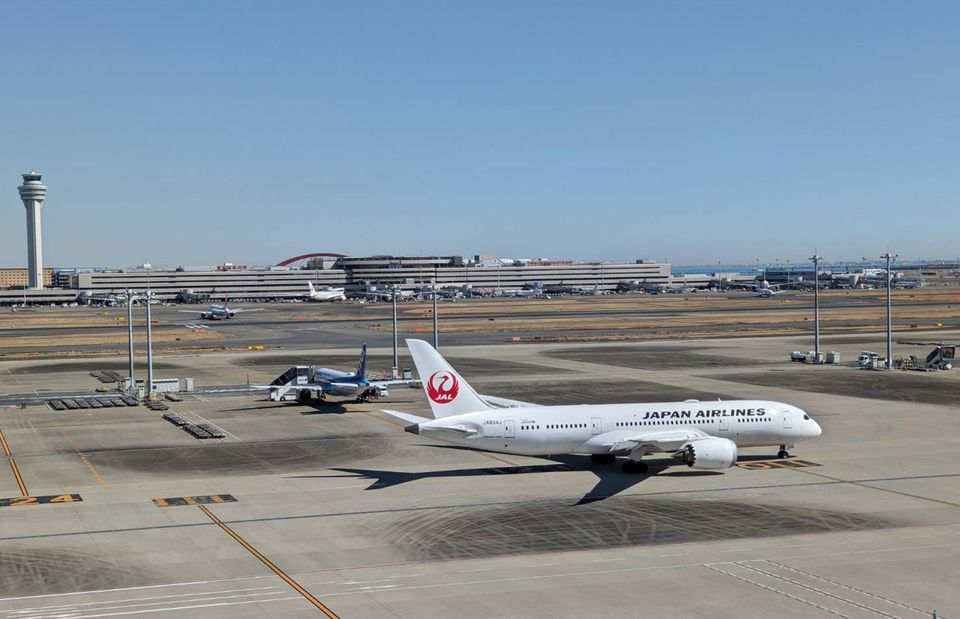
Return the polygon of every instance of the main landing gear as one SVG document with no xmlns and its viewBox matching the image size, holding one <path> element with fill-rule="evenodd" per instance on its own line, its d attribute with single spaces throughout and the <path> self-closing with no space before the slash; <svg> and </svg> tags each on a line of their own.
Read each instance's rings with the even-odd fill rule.
<svg viewBox="0 0 960 619">
<path fill-rule="evenodd" d="M 785 459 L 789 458 L 789 453 L 787 450 L 787 445 L 780 445 L 780 450 L 777 455 L 778 460 L 779 459 Z"/>
<path fill-rule="evenodd" d="M 627 474 L 640 474 L 648 472 L 648 467 L 646 463 L 640 461 L 628 460 L 622 464 L 622 471 Z"/>
</svg>

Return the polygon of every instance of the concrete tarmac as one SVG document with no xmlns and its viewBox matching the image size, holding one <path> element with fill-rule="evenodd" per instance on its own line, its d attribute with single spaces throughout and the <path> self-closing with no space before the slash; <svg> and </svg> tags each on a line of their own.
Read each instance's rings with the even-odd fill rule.
<svg viewBox="0 0 960 619">
<path fill-rule="evenodd" d="M 958 616 L 960 552 L 959 372 L 916 374 L 860 371 L 846 366 L 805 366 L 787 361 L 790 350 L 810 348 L 806 339 L 769 337 L 615 344 L 535 344 L 444 347 L 443 352 L 481 392 L 548 404 L 751 397 L 785 401 L 809 411 L 825 429 L 822 438 L 797 445 L 787 462 L 773 460 L 777 447 L 740 450 L 740 466 L 721 472 L 692 471 L 665 457 L 651 458 L 649 475 L 625 475 L 614 465 L 594 465 L 582 457 L 532 458 L 455 449 L 403 432 L 402 424 L 376 411 L 384 407 L 429 415 L 421 390 L 393 388 L 389 400 L 367 405 L 270 403 L 249 395 L 189 396 L 170 408 L 192 421 L 214 423 L 227 433 L 224 439 L 199 441 L 145 408 L 53 411 L 43 406 L 0 409 L 5 461 L 0 475 L 0 577 L 0 618 L 188 615 L 200 617 L 536 617 L 662 614 L 684 617 L 901 617 Z M 273 352 L 224 352 L 161 358 L 159 376 L 191 376 L 207 387 L 270 379 L 291 363 L 307 361 L 352 368 L 359 350 L 351 347 Z M 0 393 L 94 389 L 91 369 L 115 368 L 116 359 L 7 361 L 0 363 Z M 831 337 L 830 346 L 848 360 L 875 343 L 856 335 Z M 389 348 L 371 350 L 371 369 L 384 372 L 391 363 Z"/>
</svg>

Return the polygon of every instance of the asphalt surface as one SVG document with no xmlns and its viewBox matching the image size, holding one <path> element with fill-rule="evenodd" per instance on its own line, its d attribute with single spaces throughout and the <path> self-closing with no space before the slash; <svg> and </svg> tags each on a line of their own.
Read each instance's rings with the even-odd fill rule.
<svg viewBox="0 0 960 619">
<path fill-rule="evenodd" d="M 769 398 L 800 406 L 819 419 L 825 435 L 795 447 L 788 462 L 771 460 L 776 447 L 741 450 L 740 466 L 720 472 L 688 470 L 666 457 L 652 457 L 650 473 L 634 476 L 580 457 L 531 458 L 454 449 L 402 431 L 402 424 L 376 411 L 382 406 L 429 415 L 420 390 L 393 389 L 389 400 L 368 405 L 271 403 L 253 395 L 223 394 L 247 371 L 257 381 L 294 357 L 355 365 L 357 347 L 297 349 L 286 362 L 276 353 L 226 352 L 158 359 L 167 375 L 194 376 L 204 391 L 169 406 L 193 422 L 211 422 L 227 432 L 223 439 L 200 441 L 143 407 L 55 412 L 43 406 L 0 410 L 6 462 L 0 476 L 0 563 L 0 618 L 188 615 L 198 617 L 327 616 L 356 617 L 537 617 L 660 614 L 720 617 L 889 617 L 958 616 L 955 573 L 960 566 L 960 467 L 956 393 L 960 392 L 960 373 L 906 374 L 793 364 L 786 357 L 806 339 L 773 337 L 597 345 L 540 344 L 444 347 L 465 378 L 483 392 L 548 404 L 723 397 Z M 100 386 L 87 373 L 117 359 L 0 361 L 0 393 L 69 392 Z M 837 335 L 829 344 L 848 360 L 869 341 Z M 389 348 L 370 351 L 373 366 L 391 361 Z M 901 396 L 911 380 L 918 386 L 910 401 Z M 922 391 L 938 394 L 931 402 L 916 397 Z"/>
</svg>

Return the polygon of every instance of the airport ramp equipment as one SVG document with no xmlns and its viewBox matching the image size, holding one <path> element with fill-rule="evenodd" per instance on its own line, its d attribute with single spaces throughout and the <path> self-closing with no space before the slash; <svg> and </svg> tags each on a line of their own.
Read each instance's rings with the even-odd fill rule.
<svg viewBox="0 0 960 619">
<path fill-rule="evenodd" d="M 223 430 L 217 426 L 207 423 L 203 423 L 201 424 L 197 424 L 199 428 L 203 429 L 205 431 L 209 434 L 211 438 L 224 438 L 225 434 Z"/>
<path fill-rule="evenodd" d="M 189 424 L 190 422 L 181 416 L 177 414 L 173 413 L 167 413 L 162 416 L 162 418 L 175 425 L 179 427 L 183 427 Z"/>
<path fill-rule="evenodd" d="M 944 369 L 951 369 L 956 360 L 956 345 L 947 345 L 938 345 L 927 356 L 925 360 L 925 366 L 929 368 Z"/>
<path fill-rule="evenodd" d="M 304 385 L 309 383 L 311 368 L 308 366 L 293 366 L 270 383 L 270 386 Z"/>
<path fill-rule="evenodd" d="M 195 437 L 199 439 L 205 439 L 214 438 L 206 429 L 197 424 L 188 424 L 184 426 L 183 425 L 183 429 Z"/>
</svg>

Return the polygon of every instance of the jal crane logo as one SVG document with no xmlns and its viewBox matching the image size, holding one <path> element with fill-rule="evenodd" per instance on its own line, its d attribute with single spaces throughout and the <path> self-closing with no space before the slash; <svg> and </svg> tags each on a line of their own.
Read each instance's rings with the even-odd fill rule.
<svg viewBox="0 0 960 619">
<path fill-rule="evenodd" d="M 427 382 L 427 393 L 429 398 L 434 402 L 440 404 L 450 403 L 457 397 L 459 390 L 459 383 L 455 375 L 448 371 L 443 370 L 433 373 Z"/>
</svg>

